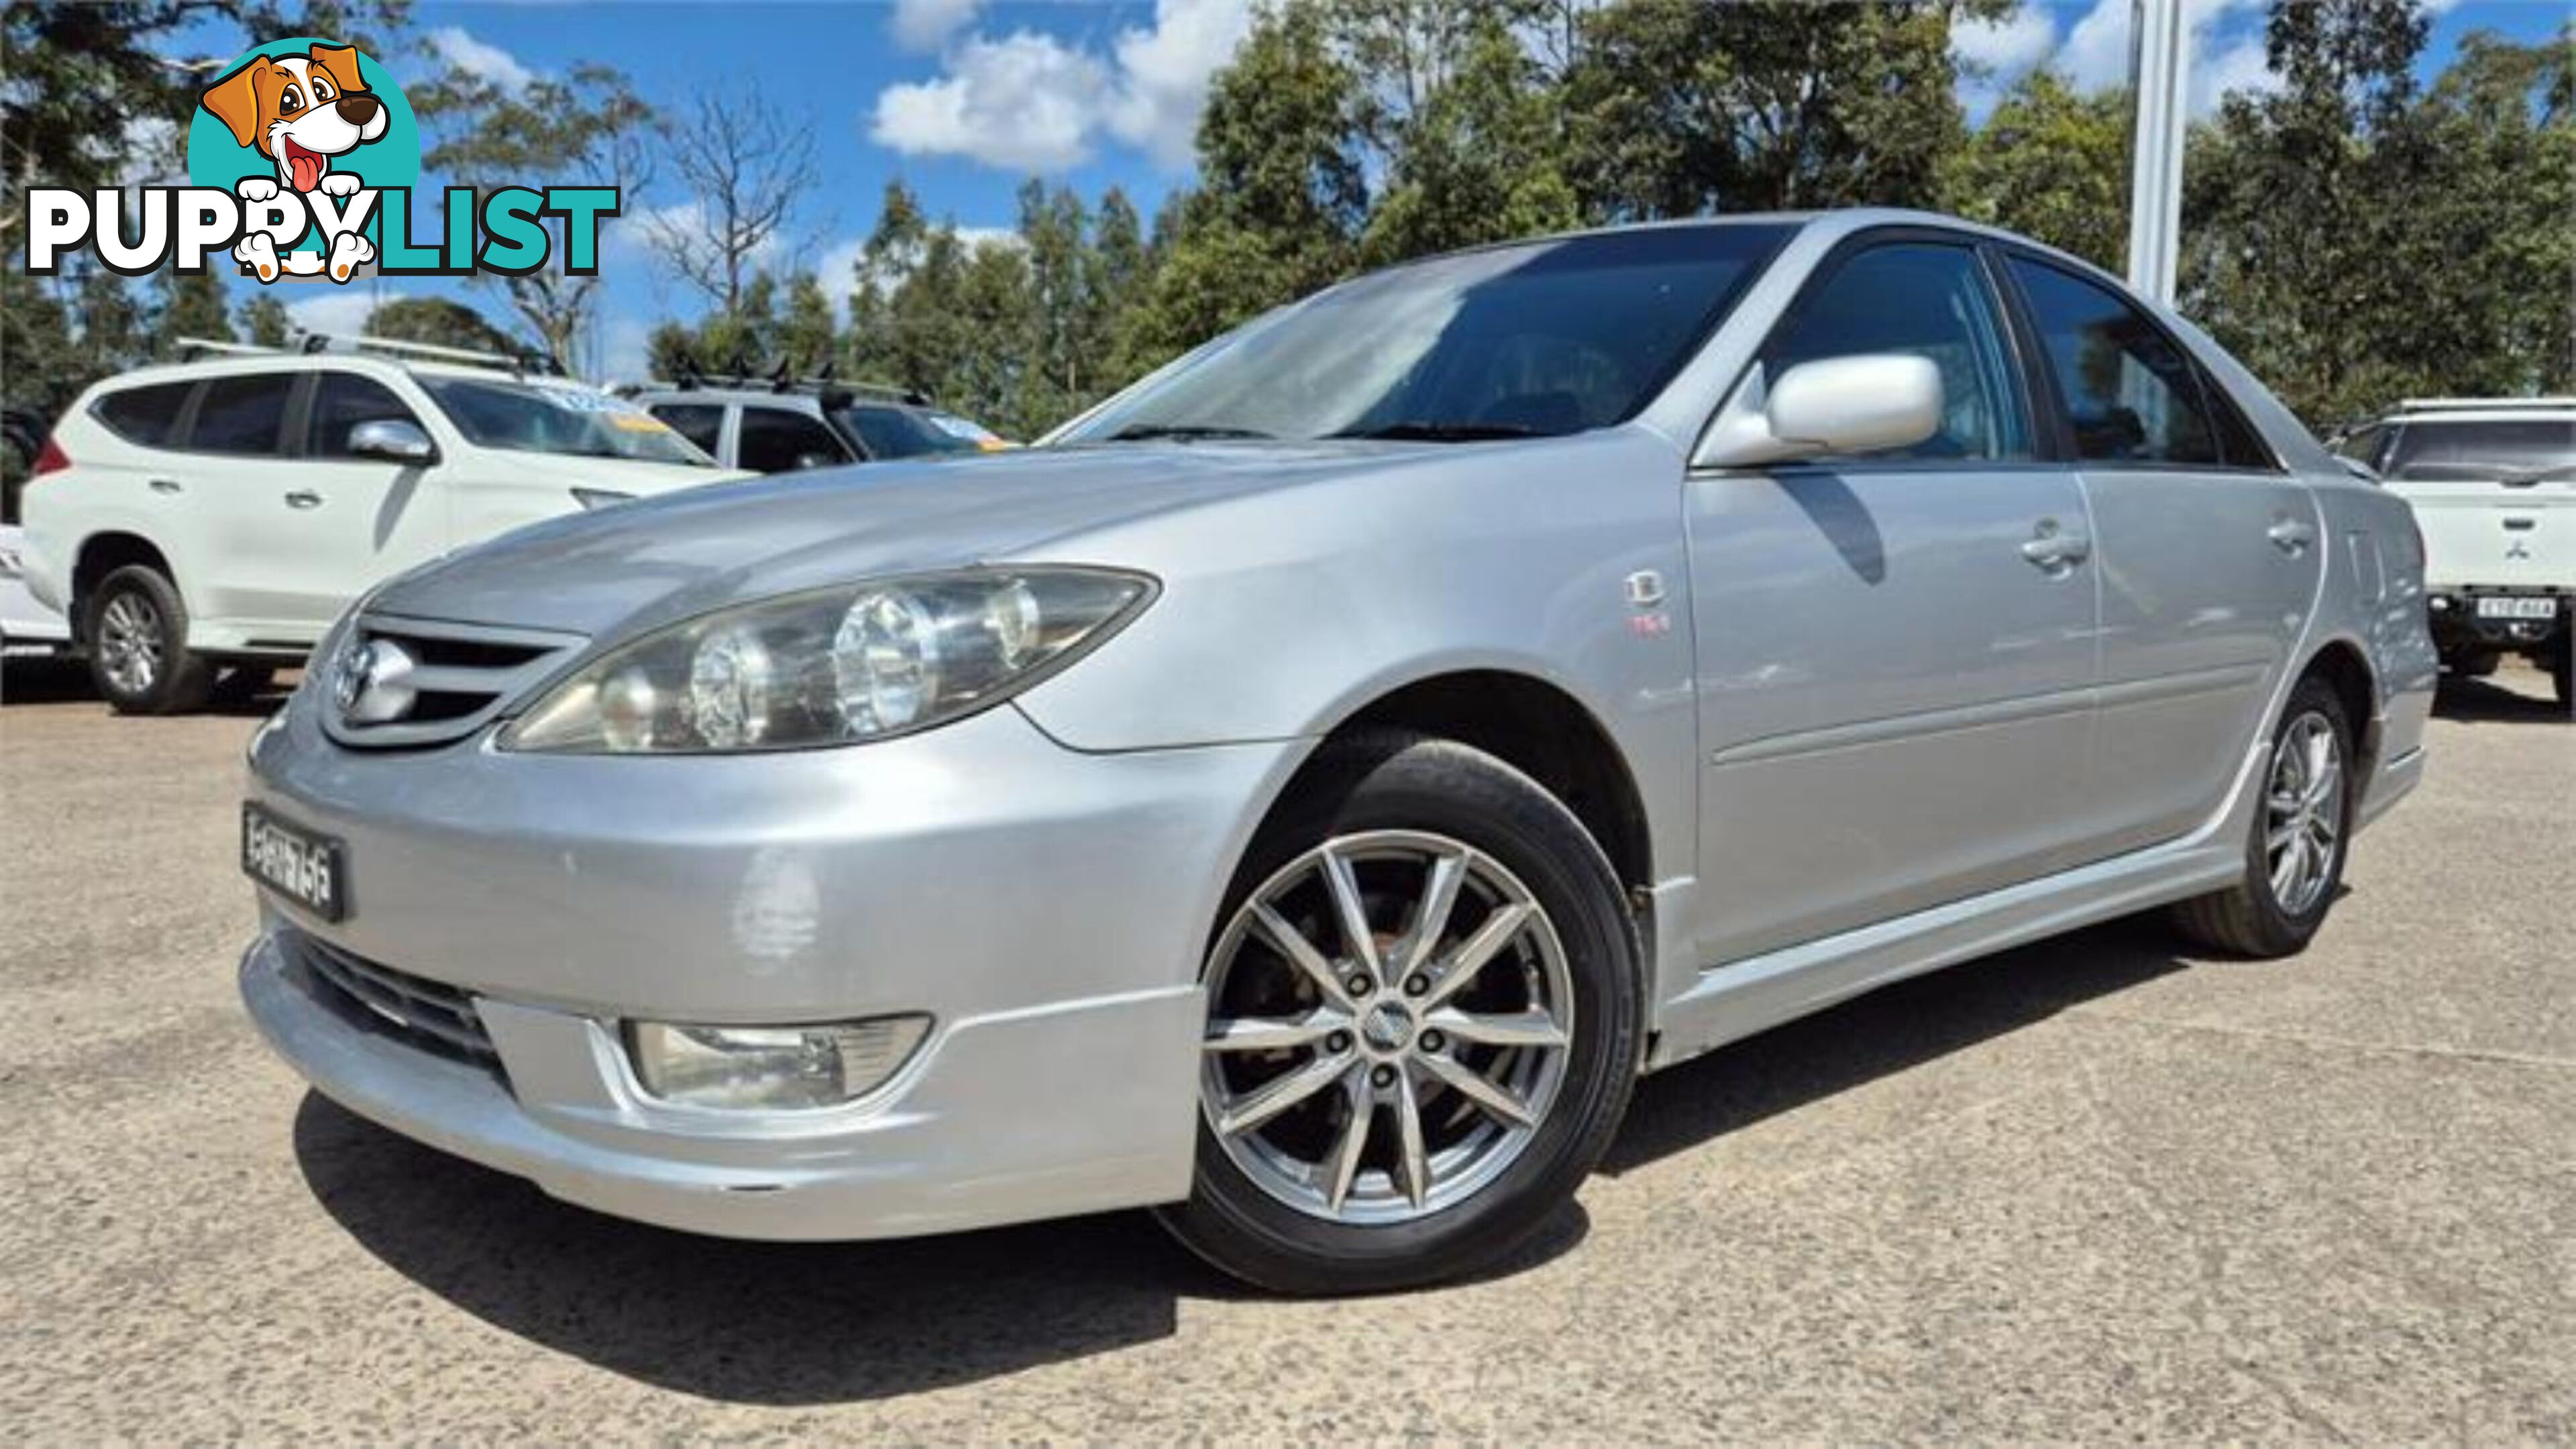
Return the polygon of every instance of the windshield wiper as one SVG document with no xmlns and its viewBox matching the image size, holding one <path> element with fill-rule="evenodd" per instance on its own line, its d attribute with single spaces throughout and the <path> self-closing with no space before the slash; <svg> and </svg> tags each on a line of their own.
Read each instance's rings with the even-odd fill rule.
<svg viewBox="0 0 2576 1449">
<path fill-rule="evenodd" d="M 1268 439 L 1275 435 L 1253 429 L 1216 425 L 1170 424 L 1135 424 L 1109 435 L 1108 441 L 1172 440 L 1177 441 L 1239 439 Z"/>
<path fill-rule="evenodd" d="M 1550 435 L 1538 429 L 1518 424 L 1495 422 L 1448 422 L 1432 420 L 1410 420 L 1347 430 L 1330 435 L 1337 438 L 1447 442 L 1467 442 L 1538 437 Z"/>
</svg>

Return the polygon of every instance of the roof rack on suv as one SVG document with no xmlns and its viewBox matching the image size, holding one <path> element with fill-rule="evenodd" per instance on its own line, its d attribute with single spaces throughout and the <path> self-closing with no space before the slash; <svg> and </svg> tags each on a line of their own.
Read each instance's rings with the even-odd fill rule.
<svg viewBox="0 0 2576 1449">
<path fill-rule="evenodd" d="M 765 375 L 755 374 L 743 360 L 737 357 L 730 372 L 711 371 L 700 367 L 684 353 L 676 359 L 674 386 L 684 389 L 727 387 L 747 390 L 764 388 L 772 393 L 803 393 L 877 396 L 917 406 L 933 406 L 933 397 L 924 391 L 883 383 L 837 379 L 835 364 L 827 362 L 819 374 L 793 375 L 784 361 Z"/>
<path fill-rule="evenodd" d="M 541 374 L 561 372 L 550 359 L 533 353 L 510 354 L 371 336 L 342 337 L 324 333 L 305 333 L 294 347 L 274 347 L 183 336 L 178 344 L 186 361 L 206 356 L 311 355 L 338 351 L 383 353 L 506 370 L 519 377 L 533 371 Z"/>
<path fill-rule="evenodd" d="M 2544 397 L 2490 398 L 2436 397 L 2403 399 L 2399 405 L 2400 412 L 2463 411 L 2562 410 L 2576 408 L 2576 396 Z"/>
</svg>

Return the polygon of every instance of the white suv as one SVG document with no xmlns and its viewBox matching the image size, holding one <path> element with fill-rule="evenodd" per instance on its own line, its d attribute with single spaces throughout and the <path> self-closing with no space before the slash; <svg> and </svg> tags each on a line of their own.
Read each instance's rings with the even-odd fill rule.
<svg viewBox="0 0 2576 1449">
<path fill-rule="evenodd" d="M 319 338 L 298 353 L 198 344 L 231 356 L 126 373 L 88 388 L 55 427 L 23 496 L 26 577 L 34 596 L 69 616 L 101 693 L 122 713 L 170 713 L 200 705 L 221 668 L 260 678 L 271 666 L 299 661 L 352 600 L 386 576 L 520 525 L 631 496 L 738 478 L 652 416 L 591 386 L 525 372 L 508 358 L 368 338 L 344 351 Z"/>
<path fill-rule="evenodd" d="M 2406 401 L 2390 416 L 2339 438 L 2335 450 L 2369 467 L 2412 506 L 2426 549 L 2426 581 L 2432 631 L 2444 664 L 2462 675 L 2484 675 L 2507 653 L 2523 654 L 2552 673 L 2560 704 L 2576 708 L 2576 510 L 2576 397 L 2519 399 L 2423 399 Z"/>
</svg>

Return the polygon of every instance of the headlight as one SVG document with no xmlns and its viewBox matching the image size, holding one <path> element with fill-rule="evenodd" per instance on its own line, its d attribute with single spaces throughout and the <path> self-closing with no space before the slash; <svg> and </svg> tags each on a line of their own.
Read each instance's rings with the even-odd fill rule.
<svg viewBox="0 0 2576 1449">
<path fill-rule="evenodd" d="M 635 496 L 631 493 L 615 490 L 574 486 L 571 490 L 572 495 L 585 511 L 594 510 L 630 500 Z"/>
<path fill-rule="evenodd" d="M 504 749 L 586 753 L 692 753 L 806 748 L 866 741 L 925 729 L 992 705 L 1079 657 L 1133 617 L 1151 598 L 1156 585 L 1144 575 L 1089 568 L 1046 567 L 1021 570 L 978 569 L 818 590 L 727 609 L 670 627 L 608 652 L 558 684 L 502 736 Z"/>
<path fill-rule="evenodd" d="M 836 1106 L 862 1097 L 894 1076 L 928 1032 L 929 1016 L 908 1014 L 826 1025 L 775 1027 L 721 1027 L 632 1022 L 626 1028 L 628 1050 L 640 1085 L 653 1097 L 682 1105 L 750 1110 L 806 1109 Z"/>
<path fill-rule="evenodd" d="M 20 554 L 14 549 L 0 546 L 0 580 L 16 579 L 22 576 L 24 569 Z"/>
</svg>

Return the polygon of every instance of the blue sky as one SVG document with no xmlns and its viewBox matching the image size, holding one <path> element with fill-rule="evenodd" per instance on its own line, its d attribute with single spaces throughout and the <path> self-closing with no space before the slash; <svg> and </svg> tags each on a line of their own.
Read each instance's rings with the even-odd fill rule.
<svg viewBox="0 0 2576 1449">
<path fill-rule="evenodd" d="M 507 85 L 590 61 L 623 69 L 648 101 L 682 102 L 707 85 L 746 86 L 812 127 L 823 183 L 801 204 L 773 261 L 814 269 L 839 288 L 888 178 L 905 179 L 933 213 L 970 228 L 1008 228 L 1018 184 L 1031 173 L 1070 184 L 1088 200 L 1118 184 L 1148 216 L 1166 193 L 1189 180 L 1189 142 L 1210 72 L 1222 64 L 1245 28 L 1250 0 L 1132 0 L 1122 3 L 1010 3 L 1006 0 L 883 0 L 879 3 L 423 3 L 413 16 L 423 42 Z M 1963 81 L 1963 99 L 1981 116 L 1999 84 L 2037 65 L 2052 65 L 2086 89 L 2115 83 L 2126 74 L 2129 0 L 2034 0 L 2008 21 L 1962 32 L 1956 48 L 1986 78 Z M 603 264 L 607 304 L 595 346 L 608 377 L 638 374 L 643 336 L 657 318 L 696 315 L 698 301 L 661 272 L 640 242 L 640 224 L 610 221 Z M 2204 109 L 2225 91 L 2264 84 L 2260 0 L 2184 0 L 2194 24 L 2193 106 Z M 507 308 L 497 292 L 448 281 L 408 280 L 335 286 L 278 284 L 300 323 L 353 332 L 377 295 L 456 295 L 499 317 Z M 2439 9 L 2430 62 L 2437 64 L 2469 29 L 2489 28 L 2527 39 L 2550 33 L 2568 11 L 2558 0 L 2458 0 Z M 630 213 L 686 203 L 668 184 L 630 201 Z M 423 55 L 379 56 L 399 76 L 428 69 Z M 259 284 L 235 281 L 237 298 Z"/>
</svg>

